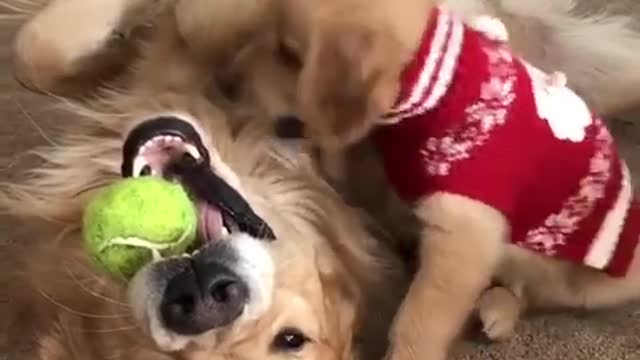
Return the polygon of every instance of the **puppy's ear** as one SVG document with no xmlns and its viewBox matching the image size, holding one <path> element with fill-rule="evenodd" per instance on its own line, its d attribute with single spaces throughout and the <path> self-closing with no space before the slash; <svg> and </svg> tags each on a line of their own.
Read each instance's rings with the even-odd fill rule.
<svg viewBox="0 0 640 360">
<path fill-rule="evenodd" d="M 400 54 L 402 48 L 387 31 L 359 24 L 329 21 L 317 22 L 312 30 L 300 79 L 298 91 L 300 113 L 306 125 L 307 135 L 322 145 L 330 147 L 340 147 L 356 142 L 366 136 L 373 126 L 377 123 L 377 119 L 393 105 L 399 84 L 399 77 L 403 65 L 400 60 L 406 58 Z"/>
</svg>

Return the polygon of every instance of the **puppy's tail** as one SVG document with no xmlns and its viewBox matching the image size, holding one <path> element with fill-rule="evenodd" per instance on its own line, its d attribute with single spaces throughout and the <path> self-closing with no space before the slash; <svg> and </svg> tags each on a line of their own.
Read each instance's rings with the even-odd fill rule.
<svg viewBox="0 0 640 360">
<path fill-rule="evenodd" d="M 496 14 L 506 22 L 510 32 L 514 48 L 535 65 L 549 71 L 559 70 L 567 74 L 571 86 L 591 103 L 593 107 L 602 114 L 609 115 L 640 105 L 640 50 L 640 6 L 626 3 L 619 12 L 614 8 L 618 0 L 592 5 L 573 0 L 503 0 L 497 2 Z"/>
</svg>

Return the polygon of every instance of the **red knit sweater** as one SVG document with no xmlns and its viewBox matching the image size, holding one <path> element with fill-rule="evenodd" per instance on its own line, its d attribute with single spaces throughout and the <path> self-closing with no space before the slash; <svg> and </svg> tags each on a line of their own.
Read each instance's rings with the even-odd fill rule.
<svg viewBox="0 0 640 360">
<path fill-rule="evenodd" d="M 571 260 L 603 270 L 616 277 L 626 273 L 640 234 L 640 210 L 635 201 L 627 167 L 618 154 L 611 136 L 601 119 L 591 114 L 584 102 L 567 87 L 553 85 L 550 77 L 514 55 L 504 43 L 501 32 L 475 30 L 444 9 L 435 9 L 415 57 L 406 67 L 401 78 L 401 89 L 396 106 L 385 116 L 394 124 L 381 127 L 373 137 L 382 155 L 388 177 L 399 194 L 410 202 L 439 191 L 463 195 L 490 205 L 503 213 L 510 223 L 512 243 L 543 254 Z"/>
</svg>

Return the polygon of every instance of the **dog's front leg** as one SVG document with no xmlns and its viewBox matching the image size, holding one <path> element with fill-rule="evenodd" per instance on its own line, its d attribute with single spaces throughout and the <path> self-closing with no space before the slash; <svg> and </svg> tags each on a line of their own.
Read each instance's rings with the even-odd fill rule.
<svg viewBox="0 0 640 360">
<path fill-rule="evenodd" d="M 137 38 L 132 34 L 134 29 L 141 29 L 144 25 L 153 21 L 157 14 L 172 8 L 172 0 L 57 0 L 39 1 L 9 0 L 2 3 L 18 6 L 22 3 L 38 3 L 45 5 L 35 13 L 33 17 L 22 26 L 16 35 L 13 50 L 13 69 L 16 79 L 29 90 L 73 97 L 82 97 L 93 91 L 104 82 L 112 79 L 123 72 L 137 54 Z"/>
<path fill-rule="evenodd" d="M 501 257 L 504 241 L 508 235 L 508 226 L 505 218 L 497 211 L 481 203 L 462 196 L 443 193 L 438 193 L 420 201 L 416 209 L 416 213 L 425 226 L 420 247 L 420 266 L 407 295 L 394 321 L 391 334 L 391 348 L 388 358 L 392 360 L 440 360 L 445 359 L 450 345 L 458 334 L 472 311 L 479 295 L 488 285 Z"/>
</svg>

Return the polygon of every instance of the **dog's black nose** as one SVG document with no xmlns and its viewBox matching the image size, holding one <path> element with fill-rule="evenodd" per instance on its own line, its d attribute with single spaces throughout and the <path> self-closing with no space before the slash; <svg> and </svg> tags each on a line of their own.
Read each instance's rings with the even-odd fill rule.
<svg viewBox="0 0 640 360">
<path fill-rule="evenodd" d="M 299 139 L 304 137 L 304 124 L 297 116 L 293 115 L 286 115 L 278 117 L 276 120 L 275 129 L 276 136 L 283 139 Z"/>
<path fill-rule="evenodd" d="M 170 280 L 165 291 L 161 308 L 161 315 L 165 326 L 176 333 L 186 335 L 198 335 L 210 330 L 228 325 L 240 316 L 249 297 L 249 288 L 242 278 L 221 262 L 208 260 L 205 256 L 196 256 L 192 259 L 191 266 Z"/>
</svg>

